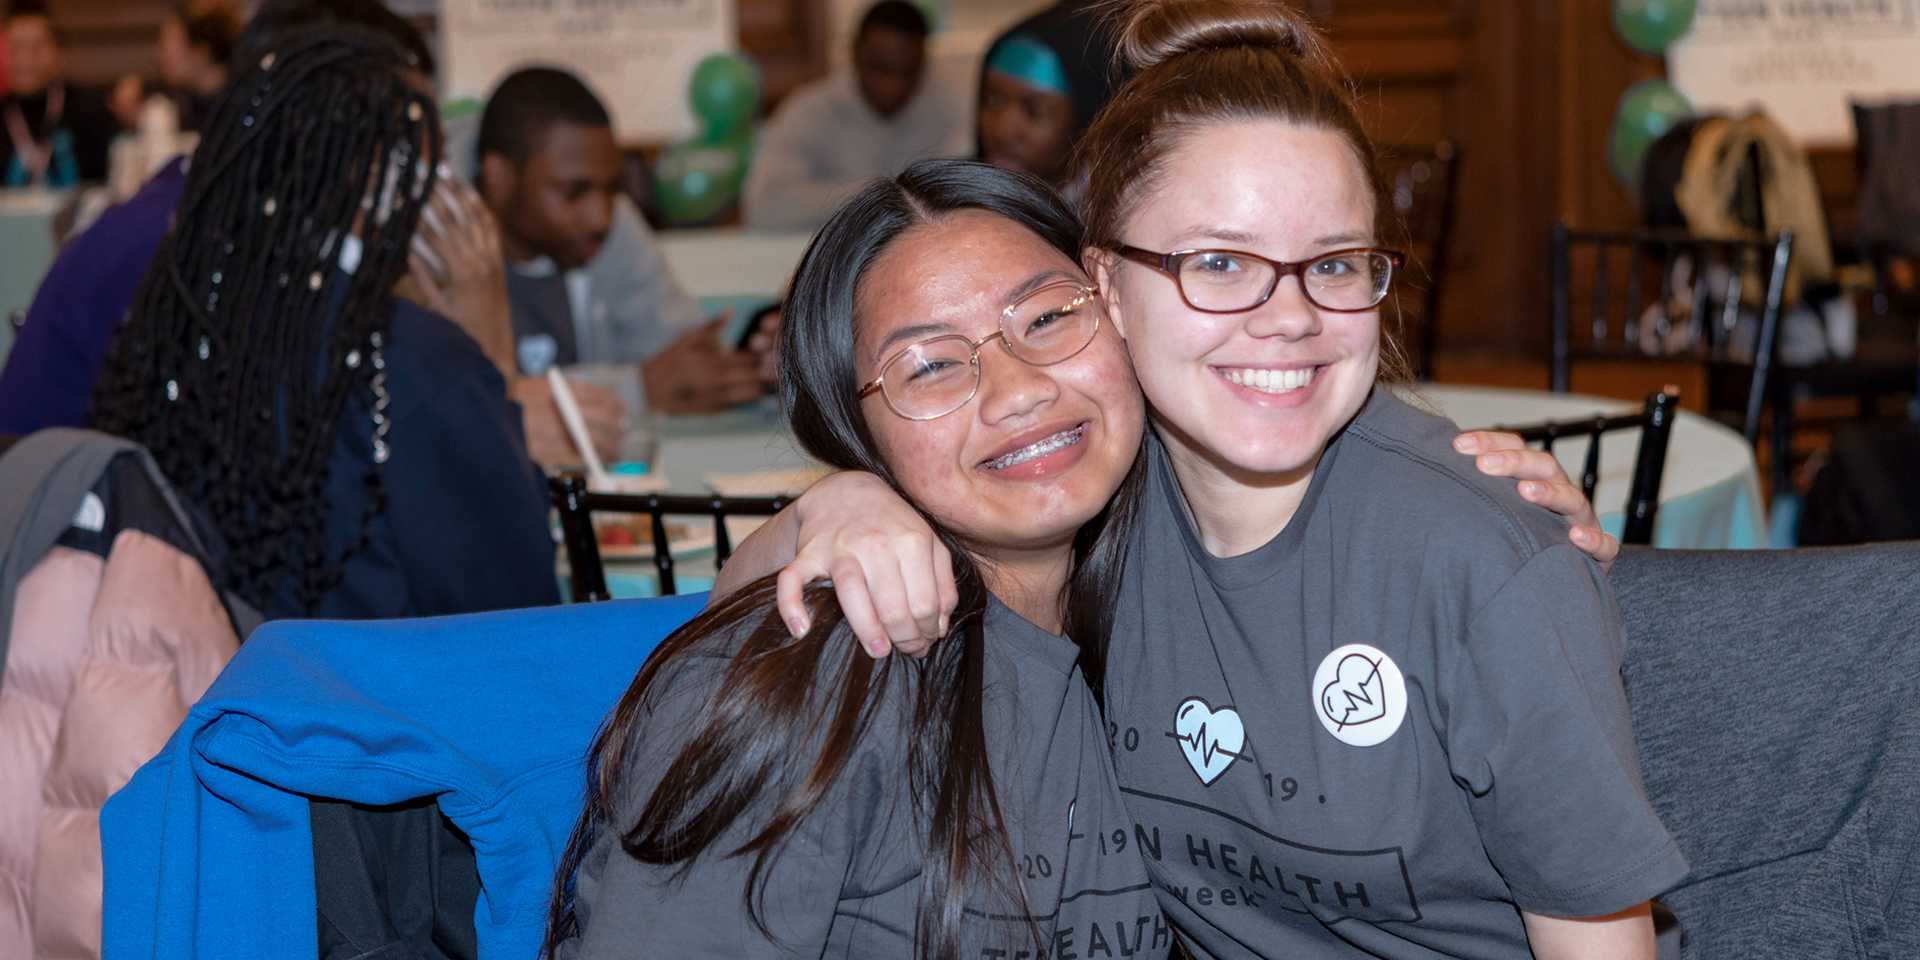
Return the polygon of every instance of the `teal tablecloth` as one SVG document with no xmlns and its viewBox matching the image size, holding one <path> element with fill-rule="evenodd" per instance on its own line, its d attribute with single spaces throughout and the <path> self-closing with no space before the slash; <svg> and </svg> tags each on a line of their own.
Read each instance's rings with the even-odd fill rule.
<svg viewBox="0 0 1920 960">
<path fill-rule="evenodd" d="M 1676 418 L 1660 491 L 1653 543 L 1655 547 L 1700 549 L 1759 548 L 1768 546 L 1766 519 L 1753 452 L 1740 434 L 1707 418 L 1684 411 Z M 1612 414 L 1637 410 L 1634 403 L 1580 395 L 1471 386 L 1421 385 L 1411 391 L 1415 399 L 1467 429 L 1582 418 L 1601 412 Z M 1617 536 L 1621 533 L 1638 442 L 1638 430 L 1609 434 L 1603 442 L 1599 480 L 1594 499 L 1604 529 Z M 1554 451 L 1569 475 L 1577 477 L 1584 463 L 1588 441 L 1583 438 L 1559 441 Z"/>
</svg>

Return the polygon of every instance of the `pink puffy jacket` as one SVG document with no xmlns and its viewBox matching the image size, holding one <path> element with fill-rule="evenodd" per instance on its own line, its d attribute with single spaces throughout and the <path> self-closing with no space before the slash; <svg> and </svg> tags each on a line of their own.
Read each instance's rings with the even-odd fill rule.
<svg viewBox="0 0 1920 960">
<path fill-rule="evenodd" d="M 129 528 L 118 535 L 105 561 L 92 553 L 56 546 L 19 583 L 4 674 L 0 674 L 0 958 L 94 958 L 100 951 L 102 891 L 99 809 L 159 749 L 238 648 L 234 628 L 199 563 L 159 539 Z"/>
</svg>

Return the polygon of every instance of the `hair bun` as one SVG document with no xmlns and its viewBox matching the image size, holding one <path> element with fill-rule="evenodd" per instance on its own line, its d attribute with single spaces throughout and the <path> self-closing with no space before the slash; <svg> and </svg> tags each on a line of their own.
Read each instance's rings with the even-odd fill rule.
<svg viewBox="0 0 1920 960">
<path fill-rule="evenodd" d="M 1184 55 L 1208 51 L 1253 48 L 1266 48 L 1297 56 L 1316 66 L 1328 66 L 1332 61 L 1318 30 L 1289 4 L 1275 0 L 1122 0 L 1113 4 L 1117 30 L 1117 55 L 1131 70 L 1144 70 Z"/>
</svg>

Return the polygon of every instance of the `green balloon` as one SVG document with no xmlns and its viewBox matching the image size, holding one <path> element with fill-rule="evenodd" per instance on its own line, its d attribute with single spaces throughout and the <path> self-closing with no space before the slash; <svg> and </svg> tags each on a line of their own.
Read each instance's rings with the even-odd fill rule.
<svg viewBox="0 0 1920 960">
<path fill-rule="evenodd" d="M 655 165 L 654 176 L 655 197 L 667 221 L 675 226 L 695 226 L 714 222 L 728 212 L 737 200 L 745 178 L 752 147 L 750 138 L 743 136 L 720 142 L 712 142 L 699 138 L 674 144 L 663 151 Z"/>
<path fill-rule="evenodd" d="M 926 18 L 930 29 L 937 31 L 943 26 L 947 18 L 947 9 L 951 0 L 914 0 L 915 5 L 919 7 L 921 11 Z"/>
<path fill-rule="evenodd" d="M 689 91 L 690 102 L 694 113 L 701 121 L 703 136 L 710 141 L 718 141 L 739 135 L 748 127 L 758 108 L 760 97 L 760 83 L 757 71 L 752 63 L 737 52 L 714 53 L 702 59 L 693 71 Z"/>
<path fill-rule="evenodd" d="M 1616 178 L 1628 185 L 1637 184 L 1642 160 L 1649 147 L 1678 121 L 1692 113 L 1692 105 L 1669 83 L 1661 78 L 1636 83 L 1624 93 L 1620 101 L 1608 148 L 1609 165 Z"/>
<path fill-rule="evenodd" d="M 1613 0 L 1613 19 L 1617 32 L 1629 46 L 1646 54 L 1659 54 L 1688 31 L 1696 14 L 1696 0 Z"/>
</svg>

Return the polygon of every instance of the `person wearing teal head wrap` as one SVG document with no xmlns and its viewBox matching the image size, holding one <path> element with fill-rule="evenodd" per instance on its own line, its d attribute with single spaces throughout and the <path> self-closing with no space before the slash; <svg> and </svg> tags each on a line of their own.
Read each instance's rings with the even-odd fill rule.
<svg viewBox="0 0 1920 960">
<path fill-rule="evenodd" d="M 1035 174 L 1071 195 L 1076 193 L 1069 164 L 1074 143 L 1111 96 L 1114 85 L 1111 38 L 1085 0 L 1057 4 L 1014 26 L 990 45 L 983 66 L 976 131 L 978 156 L 989 163 Z"/>
</svg>

